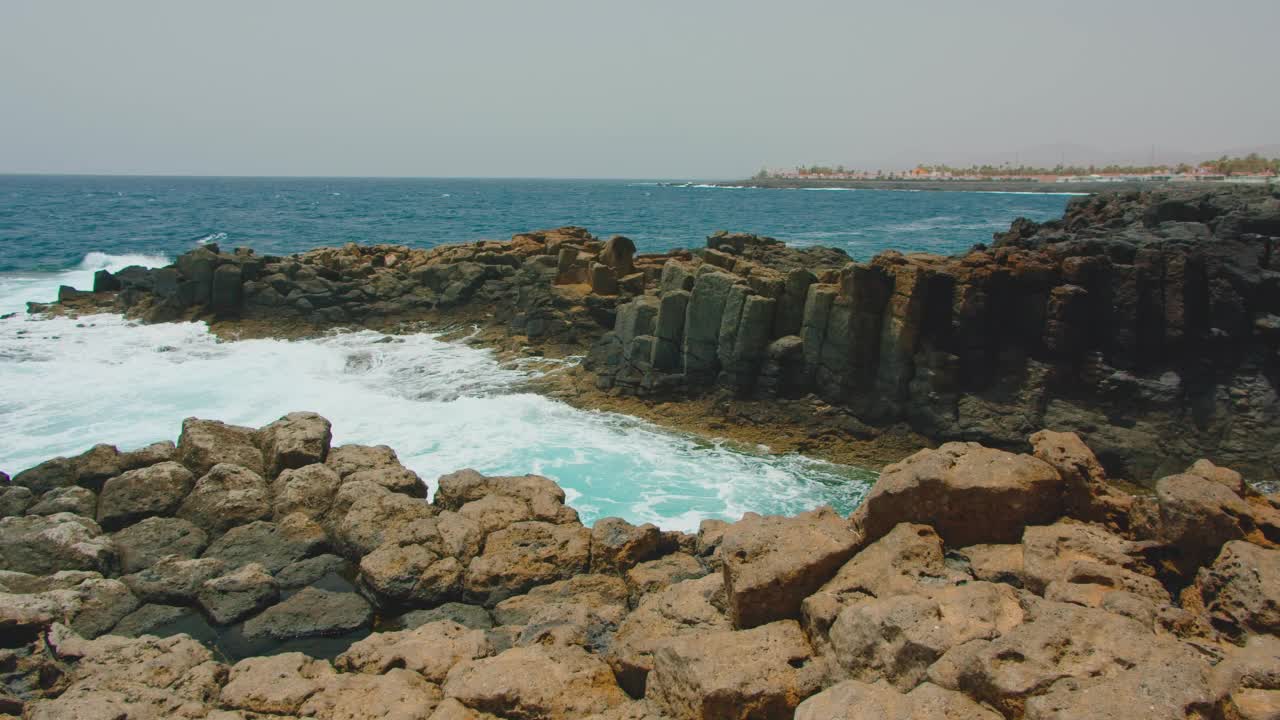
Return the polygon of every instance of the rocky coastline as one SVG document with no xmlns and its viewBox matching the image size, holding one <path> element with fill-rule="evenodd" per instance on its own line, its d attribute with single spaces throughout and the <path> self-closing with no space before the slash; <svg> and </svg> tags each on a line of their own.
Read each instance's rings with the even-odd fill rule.
<svg viewBox="0 0 1280 720">
<path fill-rule="evenodd" d="M 1280 480 L 1280 263 L 1273 251 L 1280 236 L 1280 198 L 1273 189 L 1240 187 L 1171 189 L 1103 194 L 1072 200 L 1062 220 L 1040 224 L 1020 219 L 990 243 L 952 257 L 886 251 L 863 263 L 829 247 L 792 248 L 771 238 L 720 231 L 703 248 L 641 255 L 625 236 L 602 241 L 581 228 L 570 227 L 424 250 L 384 245 L 331 247 L 282 258 L 207 245 L 182 255 L 172 267 L 98 273 L 93 293 L 64 288 L 58 304 L 34 310 L 113 309 L 148 322 L 200 318 L 225 337 L 302 336 L 341 327 L 479 327 L 475 339 L 516 355 L 585 356 L 581 366 L 540 381 L 540 390 L 585 407 L 608 407 L 698 432 L 879 468 L 920 447 L 959 439 L 1017 451 L 1042 426 L 1081 435 L 1113 477 L 1146 486 L 1202 457 L 1239 469 L 1264 487 Z"/>
<path fill-rule="evenodd" d="M 1155 483 L 1155 493 L 1132 495 L 1112 485 L 1097 457 L 1075 434 L 1045 431 L 1030 435 L 1025 455 L 958 441 L 918 452 L 885 470 L 861 507 L 847 519 L 824 507 L 792 517 L 748 515 L 734 523 L 706 520 L 693 535 L 607 518 L 585 528 L 554 482 L 538 476 L 488 477 L 463 469 L 425 484 L 385 446 L 334 446 L 328 420 L 299 411 L 259 429 L 189 418 L 177 438 L 127 452 L 102 444 L 76 457 L 51 459 L 0 481 L 0 716 L 36 720 L 105 718 L 527 720 L 999 718 L 1198 718 L 1259 720 L 1280 714 L 1280 495 L 1262 496 L 1242 474 L 1202 459 Z"/>
</svg>

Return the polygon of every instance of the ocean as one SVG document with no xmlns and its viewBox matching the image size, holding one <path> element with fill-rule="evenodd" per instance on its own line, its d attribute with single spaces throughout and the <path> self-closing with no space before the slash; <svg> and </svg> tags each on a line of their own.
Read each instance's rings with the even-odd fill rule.
<svg viewBox="0 0 1280 720">
<path fill-rule="evenodd" d="M 144 326 L 108 314 L 71 319 L 28 317 L 25 302 L 52 300 L 62 283 L 87 289 L 96 269 L 162 265 L 197 244 L 248 245 L 263 253 L 290 253 L 325 245 L 383 242 L 423 247 L 569 224 L 582 225 L 598 235 L 627 234 L 642 252 L 703 245 L 705 236 L 720 228 L 768 234 L 796 245 L 830 244 L 864 260 L 884 249 L 954 253 L 985 241 L 1020 215 L 1041 221 L 1062 214 L 1066 196 L 989 193 L 746 189 L 638 181 L 56 177 L 0 176 L 0 469 L 11 474 L 49 457 L 79 453 L 99 441 L 127 448 L 176 437 L 182 418 L 196 416 L 258 426 L 292 410 L 314 410 L 334 421 L 335 443 L 388 443 L 431 487 L 438 475 L 468 466 L 488 474 L 540 473 L 559 481 L 587 523 L 608 515 L 691 531 L 704 518 L 735 519 L 745 512 L 792 513 L 826 503 L 851 512 L 875 478 L 866 470 L 690 437 L 621 415 L 581 410 L 520 390 L 528 374 L 557 371 L 554 366 L 505 366 L 486 351 L 423 334 L 391 338 L 366 330 L 312 340 L 219 342 L 199 322 Z"/>
</svg>

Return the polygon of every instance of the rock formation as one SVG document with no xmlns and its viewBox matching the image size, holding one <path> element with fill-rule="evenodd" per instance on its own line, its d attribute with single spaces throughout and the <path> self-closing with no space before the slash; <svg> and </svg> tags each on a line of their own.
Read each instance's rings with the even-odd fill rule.
<svg viewBox="0 0 1280 720">
<path fill-rule="evenodd" d="M 152 321 L 203 316 L 291 329 L 390 324 L 400 320 L 497 324 L 526 343 L 558 343 L 583 355 L 599 390 L 668 400 L 719 392 L 764 399 L 815 396 L 832 407 L 831 430 L 865 436 L 902 422 L 936 442 L 958 440 L 1021 451 L 1029 434 L 1041 428 L 1077 433 L 1112 475 L 1148 485 L 1202 457 L 1246 471 L 1254 482 L 1280 482 L 1280 259 L 1280 196 L 1264 188 L 1214 188 L 1104 194 L 1074 200 L 1061 220 L 1039 224 L 1021 219 L 987 245 L 953 257 L 887 251 L 864 263 L 829 248 L 789 248 L 774 238 L 718 232 L 701 249 L 637 256 L 632 240 L 619 236 L 604 242 L 575 227 L 516 235 L 508 242 L 485 241 L 421 250 L 381 245 L 320 249 L 289 257 L 260 256 L 245 248 L 228 254 L 212 244 L 186 253 L 171 267 L 98 273 L 94 288 L 131 315 Z M 87 294 L 67 290 L 66 302 L 83 301 Z"/>
<path fill-rule="evenodd" d="M 466 469 L 434 480 L 431 500 L 388 446 L 332 446 L 329 422 L 313 413 L 293 413 L 258 430 L 189 418 L 177 440 L 128 453 L 100 445 L 75 458 L 55 458 L 17 473 L 0 487 L 0 715 L 40 720 L 90 718 L 379 718 L 547 720 L 999 718 L 1273 718 L 1280 710 L 1280 497 L 1259 495 L 1246 476 L 1203 460 L 1158 481 L 1155 494 L 1131 495 L 1111 485 L 1095 454 L 1071 433 L 1040 432 L 1031 437 L 1034 454 L 1019 455 L 966 442 L 926 449 L 887 469 L 850 519 L 823 507 L 792 517 L 748 516 L 734 523 L 706 520 L 695 536 L 609 518 L 585 528 L 555 482 L 539 476 L 487 477 Z"/>
</svg>

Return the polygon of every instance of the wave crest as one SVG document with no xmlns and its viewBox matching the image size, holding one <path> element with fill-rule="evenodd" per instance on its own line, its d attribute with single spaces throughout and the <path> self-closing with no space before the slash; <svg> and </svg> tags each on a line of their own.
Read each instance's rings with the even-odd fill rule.
<svg viewBox="0 0 1280 720">
<path fill-rule="evenodd" d="M 76 269 L 93 271 L 105 269 L 114 272 L 129 266 L 139 265 L 145 267 L 162 267 L 170 264 L 171 260 L 164 256 L 137 253 L 121 254 L 113 254 L 95 251 L 86 254 Z"/>
</svg>

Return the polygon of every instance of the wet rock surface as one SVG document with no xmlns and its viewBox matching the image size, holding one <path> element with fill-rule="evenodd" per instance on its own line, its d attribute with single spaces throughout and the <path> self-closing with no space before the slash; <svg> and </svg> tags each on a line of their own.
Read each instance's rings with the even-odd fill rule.
<svg viewBox="0 0 1280 720">
<path fill-rule="evenodd" d="M 537 476 L 489 477 L 463 470 L 441 478 L 433 500 L 360 477 L 402 467 L 388 448 L 329 449 L 329 424 L 312 414 L 293 414 L 274 425 L 275 441 L 262 442 L 265 431 L 188 420 L 188 449 L 205 432 L 195 471 L 158 453 L 149 466 L 112 461 L 128 454 L 93 450 L 95 492 L 59 463 L 41 465 L 49 486 L 0 520 L 0 710 L 27 718 L 123 717 L 253 718 L 257 717 L 671 720 L 683 718 L 1267 718 L 1280 691 L 1280 572 L 1273 499 L 1257 493 L 1248 476 L 1203 460 L 1158 481 L 1155 494 L 1132 495 L 1109 481 L 1103 464 L 1074 434 L 1036 433 L 1032 456 L 959 442 L 923 452 L 887 472 L 852 518 L 821 508 L 792 517 L 748 516 L 736 522 L 706 521 L 696 537 L 610 519 L 585 528 L 554 482 Z M 109 534 L 93 518 L 61 508 L 104 497 L 154 477 L 156 491 L 114 506 Z M 262 472 L 225 461 L 234 456 L 261 463 Z"/>
</svg>

